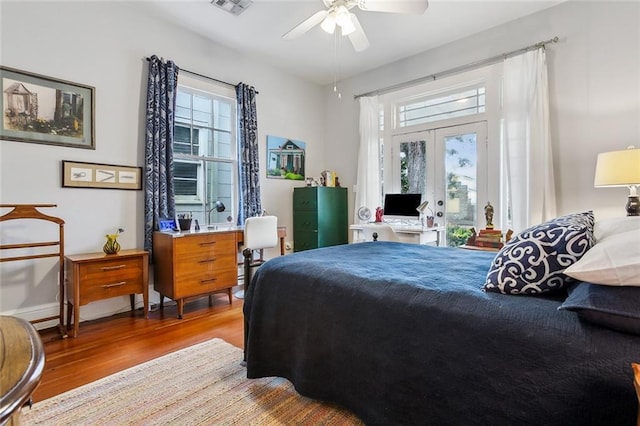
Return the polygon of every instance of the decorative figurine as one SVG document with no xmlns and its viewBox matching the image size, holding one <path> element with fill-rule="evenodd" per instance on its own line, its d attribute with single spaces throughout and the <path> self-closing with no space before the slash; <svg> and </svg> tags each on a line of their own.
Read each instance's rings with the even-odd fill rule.
<svg viewBox="0 0 640 426">
<path fill-rule="evenodd" d="M 377 207 L 375 217 L 376 215 L 375 222 L 377 223 L 379 223 L 383 222 L 383 208 L 379 207 Z"/>
<path fill-rule="evenodd" d="M 494 227 L 493 223 L 494 207 L 489 203 L 491 202 L 487 202 L 487 204 L 484 208 L 486 223 L 486 229 L 493 229 Z"/>
</svg>

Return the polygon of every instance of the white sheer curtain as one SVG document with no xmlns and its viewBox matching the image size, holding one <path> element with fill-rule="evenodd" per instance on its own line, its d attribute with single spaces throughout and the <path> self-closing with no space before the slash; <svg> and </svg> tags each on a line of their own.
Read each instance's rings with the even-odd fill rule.
<svg viewBox="0 0 640 426">
<path fill-rule="evenodd" d="M 547 68 L 544 47 L 539 49 L 506 59 L 504 65 L 503 98 L 503 115 L 504 119 L 503 138 L 505 175 L 507 208 L 503 210 L 503 224 L 518 232 L 530 226 L 541 223 L 556 216 L 556 202 L 550 131 Z M 511 220 L 506 217 L 510 210 Z"/>
<path fill-rule="evenodd" d="M 354 223 L 358 223 L 359 219 L 357 215 L 358 209 L 363 206 L 369 207 L 373 212 L 377 206 L 381 206 L 380 181 L 380 159 L 379 136 L 379 104 L 377 96 L 359 98 L 360 108 L 360 119 L 359 123 L 360 135 L 360 142 L 358 159 L 354 217 Z"/>
</svg>

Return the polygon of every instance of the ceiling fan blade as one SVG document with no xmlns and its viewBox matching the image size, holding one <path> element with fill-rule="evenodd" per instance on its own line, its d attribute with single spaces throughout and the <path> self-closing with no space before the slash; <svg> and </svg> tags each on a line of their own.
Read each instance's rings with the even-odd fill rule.
<svg viewBox="0 0 640 426">
<path fill-rule="evenodd" d="M 300 36 L 308 31 L 320 23 L 326 18 L 328 14 L 328 10 L 322 10 L 317 12 L 313 15 L 283 35 L 282 38 L 286 40 L 290 40 Z"/>
<path fill-rule="evenodd" d="M 355 27 L 355 31 L 349 34 L 348 36 L 355 50 L 358 52 L 362 51 L 368 48 L 370 45 L 366 35 L 355 14 L 351 13 L 351 19 Z"/>
<path fill-rule="evenodd" d="M 359 8 L 365 11 L 385 12 L 411 14 L 422 14 L 428 9 L 428 0 L 361 0 L 357 3 Z"/>
</svg>

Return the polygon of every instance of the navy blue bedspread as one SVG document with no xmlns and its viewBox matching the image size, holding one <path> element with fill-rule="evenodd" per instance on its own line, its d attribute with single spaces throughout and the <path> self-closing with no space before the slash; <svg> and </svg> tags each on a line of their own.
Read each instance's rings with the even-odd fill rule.
<svg viewBox="0 0 640 426">
<path fill-rule="evenodd" d="M 640 336 L 625 334 L 580 322 L 574 312 L 557 311 L 561 298 L 500 295 L 481 291 L 493 254 L 460 249 L 431 247 L 389 242 L 373 242 L 310 250 L 272 259 L 259 268 L 246 295 L 244 310 L 249 323 L 247 346 L 247 377 L 281 376 L 290 380 L 301 395 L 339 403 L 371 425 L 587 425 L 635 425 L 637 404 L 630 363 L 640 361 Z"/>
</svg>

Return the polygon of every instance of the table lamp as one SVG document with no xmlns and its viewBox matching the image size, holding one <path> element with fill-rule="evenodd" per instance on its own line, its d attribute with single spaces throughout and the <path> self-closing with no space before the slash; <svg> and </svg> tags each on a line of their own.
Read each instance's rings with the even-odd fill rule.
<svg viewBox="0 0 640 426">
<path fill-rule="evenodd" d="M 428 210 L 426 209 L 431 210 L 428 206 L 429 202 L 427 201 L 423 201 L 416 209 L 420 214 L 422 226 L 424 227 L 424 218 L 426 214 L 424 213 Z M 431 227 L 433 225 L 432 220 L 433 222 L 433 216 L 429 216 L 431 219 L 431 224 L 427 226 Z"/>
<path fill-rule="evenodd" d="M 613 151 L 598 154 L 594 182 L 594 187 L 628 187 L 630 192 L 626 206 L 627 216 L 640 216 L 640 199 L 637 193 L 637 186 L 640 185 L 640 149 L 630 145 L 626 150 Z"/>
</svg>

